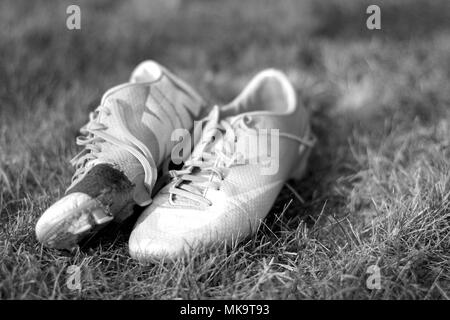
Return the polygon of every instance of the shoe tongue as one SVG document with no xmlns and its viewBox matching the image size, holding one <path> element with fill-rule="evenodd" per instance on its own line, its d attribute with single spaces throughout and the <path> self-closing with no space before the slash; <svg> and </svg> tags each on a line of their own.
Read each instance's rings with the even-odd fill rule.
<svg viewBox="0 0 450 320">
<path fill-rule="evenodd" d="M 209 113 L 202 121 L 203 121 L 203 125 L 202 127 L 203 133 L 204 133 L 212 129 L 218 125 L 220 118 L 220 111 L 218 106 L 214 106 Z"/>
<path fill-rule="evenodd" d="M 218 126 L 220 118 L 220 111 L 218 106 L 214 106 L 207 116 L 201 121 L 201 125 L 194 127 L 194 136 L 197 136 L 201 134 L 200 140 L 198 141 L 197 145 L 192 152 L 191 157 L 192 159 L 201 158 L 204 149 L 204 144 L 210 142 L 212 138 L 213 134 L 217 130 L 213 130 Z M 177 195 L 173 195 L 173 200 L 179 205 L 190 206 L 194 206 L 198 207 L 198 202 L 182 196 Z M 201 183 L 195 183 L 196 187 L 201 188 L 199 189 L 204 190 L 209 182 L 207 181 Z M 178 187 L 183 189 L 183 185 L 190 185 L 194 184 L 190 181 L 185 181 Z M 193 174 L 198 174 L 200 169 L 194 168 Z M 169 188 L 167 187 L 162 190 L 162 192 L 168 193 Z M 206 175 L 206 172 L 201 174 Z"/>
<path fill-rule="evenodd" d="M 211 141 L 213 134 L 216 130 L 213 130 L 218 126 L 220 118 L 220 111 L 218 106 L 214 106 L 207 116 L 202 120 L 202 125 L 194 127 L 194 137 L 200 135 L 201 135 L 200 139 L 197 143 L 197 145 L 194 149 L 192 153 L 193 158 L 200 157 L 203 150 L 203 145 L 206 143 Z"/>
</svg>

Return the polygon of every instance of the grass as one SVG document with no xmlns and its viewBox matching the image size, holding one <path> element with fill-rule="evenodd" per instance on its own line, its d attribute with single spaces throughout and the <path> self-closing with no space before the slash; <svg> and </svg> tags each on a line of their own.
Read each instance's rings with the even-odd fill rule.
<svg viewBox="0 0 450 320">
<path fill-rule="evenodd" d="M 0 299 L 124 299 L 128 298 L 165 299 L 183 298 L 284 299 L 449 299 L 450 291 L 450 27 L 448 1 L 371 1 L 382 9 L 382 30 L 370 31 L 365 28 L 367 1 L 255 1 L 168 1 L 154 1 L 150 7 L 142 0 L 136 0 L 125 5 L 118 1 L 76 1 L 82 9 L 82 31 L 68 31 L 65 27 L 67 1 L 34 1 L 4 0 L 0 5 Z M 132 69 L 139 61 L 150 58 L 159 61 L 186 79 L 212 101 L 224 102 L 232 98 L 257 70 L 267 67 L 277 67 L 285 70 L 294 82 L 299 98 L 313 113 L 313 129 L 318 137 L 306 178 L 288 183 L 306 200 L 301 202 L 289 188 L 283 189 L 263 226 L 255 236 L 228 249 L 221 246 L 195 252 L 192 259 L 141 265 L 129 258 L 126 242 L 134 221 L 115 227 L 71 254 L 43 248 L 34 240 L 34 226 L 42 211 L 62 195 L 73 173 L 67 161 L 78 151 L 74 142 L 79 129 L 106 89 L 127 79 Z M 67 269 L 71 264 L 82 267 L 82 291 L 71 291 L 66 287 Z M 370 265 L 378 265 L 381 276 L 381 290 L 370 290 L 366 285 Z"/>
</svg>

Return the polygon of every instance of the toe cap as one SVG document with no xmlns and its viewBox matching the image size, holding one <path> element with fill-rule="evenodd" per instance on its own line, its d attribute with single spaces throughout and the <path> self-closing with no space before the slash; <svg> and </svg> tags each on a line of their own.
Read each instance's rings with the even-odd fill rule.
<svg viewBox="0 0 450 320">
<path fill-rule="evenodd" d="M 88 195 L 80 192 L 76 192 L 67 195 L 55 203 L 44 212 L 36 224 L 35 231 L 38 241 L 49 247 L 64 248 L 69 248 L 74 246 L 78 240 L 80 234 L 84 233 L 90 229 L 93 224 L 99 224 L 104 223 L 111 218 L 105 214 L 97 201 Z"/>
</svg>

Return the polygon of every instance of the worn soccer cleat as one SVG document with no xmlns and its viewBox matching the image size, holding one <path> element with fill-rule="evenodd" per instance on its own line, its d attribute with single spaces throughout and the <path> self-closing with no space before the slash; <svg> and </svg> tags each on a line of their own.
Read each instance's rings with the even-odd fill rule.
<svg viewBox="0 0 450 320">
<path fill-rule="evenodd" d="M 243 238 L 255 232 L 262 221 L 268 213 L 286 180 L 290 178 L 299 178 L 303 175 L 314 139 L 310 131 L 308 111 L 302 106 L 297 104 L 295 92 L 287 77 L 279 71 L 269 69 L 258 74 L 235 100 L 221 108 L 215 107 L 205 119 L 202 137 L 182 169 L 170 172 L 172 179 L 154 198 L 152 203 L 139 218 L 129 239 L 129 248 L 131 256 L 141 261 L 163 258 L 175 258 L 183 255 L 191 249 L 219 242 L 228 242 Z"/>
<path fill-rule="evenodd" d="M 36 225 L 36 234 L 39 241 L 49 247 L 69 249 L 75 246 L 81 239 L 99 230 L 112 220 L 121 221 L 130 216 L 134 205 L 145 206 L 151 203 L 151 197 L 157 178 L 158 171 L 167 161 L 175 142 L 170 140 L 172 133 L 176 128 L 192 129 L 194 120 L 200 117 L 206 103 L 194 90 L 162 66 L 152 61 L 145 61 L 135 69 L 129 82 L 112 88 L 105 93 L 98 108 L 90 114 L 90 121 L 80 130 L 83 136 L 77 138 L 77 144 L 83 146 L 84 150 L 71 161 L 76 170 L 65 196 L 54 204 L 43 213 Z"/>
</svg>

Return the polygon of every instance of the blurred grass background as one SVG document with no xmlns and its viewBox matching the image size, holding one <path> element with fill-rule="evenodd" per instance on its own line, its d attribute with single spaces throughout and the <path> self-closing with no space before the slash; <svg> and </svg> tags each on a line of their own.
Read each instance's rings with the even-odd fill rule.
<svg viewBox="0 0 450 320">
<path fill-rule="evenodd" d="M 3 0 L 0 6 L 0 297 L 5 298 L 179 298 L 448 298 L 450 283 L 449 206 L 450 4 L 448 0 L 333 1 L 317 0 L 167 0 L 97 1 Z M 127 258 L 127 229 L 98 243 L 91 249 L 69 257 L 40 247 L 35 241 L 33 230 L 37 218 L 48 205 L 63 194 L 72 174 L 68 161 L 77 151 L 74 142 L 79 128 L 87 121 L 88 112 L 97 106 L 103 92 L 113 85 L 126 81 L 135 65 L 146 59 L 157 60 L 187 80 L 212 102 L 225 102 L 232 98 L 256 72 L 263 68 L 274 67 L 284 70 L 294 82 L 300 99 L 313 113 L 313 128 L 319 139 L 307 178 L 290 183 L 307 201 L 302 205 L 288 189 L 283 190 L 267 221 L 267 226 L 246 244 L 229 252 L 223 249 L 201 253 L 192 261 L 182 261 L 169 265 L 140 266 Z M 69 264 L 86 264 L 85 290 L 79 294 L 66 289 L 61 272 Z M 367 267 L 376 262 L 383 273 L 383 290 L 369 291 L 365 285 Z M 66 7 L 75 3 L 81 7 L 81 30 L 66 29 Z M 365 8 L 376 3 L 381 9 L 381 30 L 367 30 Z"/>
</svg>

